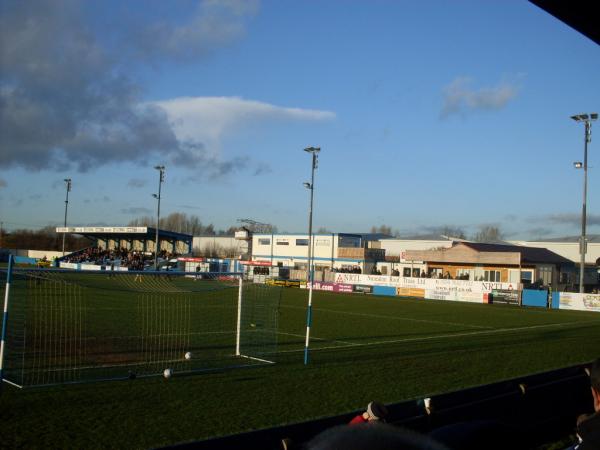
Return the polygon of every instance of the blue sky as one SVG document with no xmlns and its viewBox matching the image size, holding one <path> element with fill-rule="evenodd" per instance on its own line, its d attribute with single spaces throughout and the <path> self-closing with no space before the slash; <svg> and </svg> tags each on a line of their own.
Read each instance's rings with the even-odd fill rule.
<svg viewBox="0 0 600 450">
<path fill-rule="evenodd" d="M 49 1 L 17 2 L 2 0 L 0 8 L 0 220 L 7 229 L 61 225 L 64 212 L 64 177 L 74 180 L 69 205 L 70 225 L 123 225 L 136 217 L 155 214 L 158 174 L 152 167 L 158 163 L 166 166 L 161 213 L 184 212 L 225 230 L 242 217 L 275 224 L 280 231 L 301 232 L 307 229 L 309 195 L 302 183 L 310 179 L 310 157 L 302 149 L 310 145 L 322 147 L 315 183 L 314 227 L 339 232 L 369 231 L 372 226 L 387 225 L 403 234 L 428 233 L 444 226 L 460 227 L 470 236 L 482 225 L 498 225 L 507 238 L 529 239 L 579 234 L 580 230 L 583 173 L 571 164 L 583 158 L 583 126 L 570 120 L 570 115 L 600 110 L 600 46 L 526 1 L 487 2 L 331 1 L 316 2 L 268 1 Z M 597 122 L 589 148 L 588 233 L 600 233 L 600 152 Z"/>
</svg>

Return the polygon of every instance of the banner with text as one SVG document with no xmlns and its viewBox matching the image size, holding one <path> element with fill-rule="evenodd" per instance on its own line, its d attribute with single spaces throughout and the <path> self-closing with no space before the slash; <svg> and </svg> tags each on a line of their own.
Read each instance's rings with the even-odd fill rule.
<svg viewBox="0 0 600 450">
<path fill-rule="evenodd" d="M 600 312 L 600 294 L 565 293 L 561 291 L 559 302 L 559 308 L 562 309 L 578 310 Z"/>
</svg>

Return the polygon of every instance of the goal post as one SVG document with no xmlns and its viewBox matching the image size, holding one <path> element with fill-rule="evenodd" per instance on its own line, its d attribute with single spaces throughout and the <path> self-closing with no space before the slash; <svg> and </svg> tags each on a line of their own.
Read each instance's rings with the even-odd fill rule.
<svg viewBox="0 0 600 450">
<path fill-rule="evenodd" d="M 3 372 L 4 381 L 22 387 L 132 378 L 160 375 L 168 368 L 175 374 L 217 370 L 273 363 L 277 350 L 277 336 L 280 290 L 268 289 L 244 280 L 241 273 L 190 273 L 171 271 L 146 272 L 92 271 L 74 271 L 50 269 L 19 269 L 12 270 L 12 283 L 7 283 L 5 298 L 8 319 L 3 329 L 5 334 Z"/>
</svg>

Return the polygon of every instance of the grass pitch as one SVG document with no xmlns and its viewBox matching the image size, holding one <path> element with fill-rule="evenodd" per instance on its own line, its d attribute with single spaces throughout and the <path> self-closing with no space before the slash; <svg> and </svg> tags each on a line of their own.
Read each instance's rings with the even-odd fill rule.
<svg viewBox="0 0 600 450">
<path fill-rule="evenodd" d="M 278 352 L 272 355 L 278 364 L 245 370 L 227 370 L 190 376 L 175 376 L 169 380 L 154 378 L 20 390 L 4 384 L 0 398 L 0 441 L 3 447 L 148 448 L 224 435 L 338 414 L 359 409 L 374 399 L 387 403 L 398 402 L 590 361 L 600 355 L 600 314 L 590 313 L 359 295 L 314 291 L 310 365 L 303 365 L 307 291 L 287 288 L 282 291 L 279 322 Z"/>
</svg>

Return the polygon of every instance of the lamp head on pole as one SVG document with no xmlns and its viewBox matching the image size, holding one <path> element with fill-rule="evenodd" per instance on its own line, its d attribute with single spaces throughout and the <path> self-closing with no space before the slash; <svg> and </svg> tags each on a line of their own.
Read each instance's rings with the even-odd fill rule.
<svg viewBox="0 0 600 450">
<path fill-rule="evenodd" d="M 579 169 L 583 168 L 583 163 L 578 161 L 577 161 L 573 163 L 574 167 L 574 168 Z"/>
<path fill-rule="evenodd" d="M 164 182 L 165 165 L 158 165 L 153 167 L 160 172 L 160 182 Z"/>
<path fill-rule="evenodd" d="M 311 183 L 308 182 L 304 182 L 303 185 L 305 188 L 309 189 L 313 188 L 312 187 Z"/>
<path fill-rule="evenodd" d="M 71 189 L 72 183 L 72 179 L 70 178 L 66 178 L 68 179 L 64 179 L 65 183 L 66 183 L 67 191 L 68 193 Z"/>
<path fill-rule="evenodd" d="M 572 119 L 578 122 L 589 122 L 594 121 L 598 119 L 598 113 L 592 113 L 588 114 L 579 114 L 571 116 L 571 120 Z"/>
<path fill-rule="evenodd" d="M 156 194 L 152 194 L 152 196 L 156 199 L 158 199 L 160 197 Z"/>
</svg>

